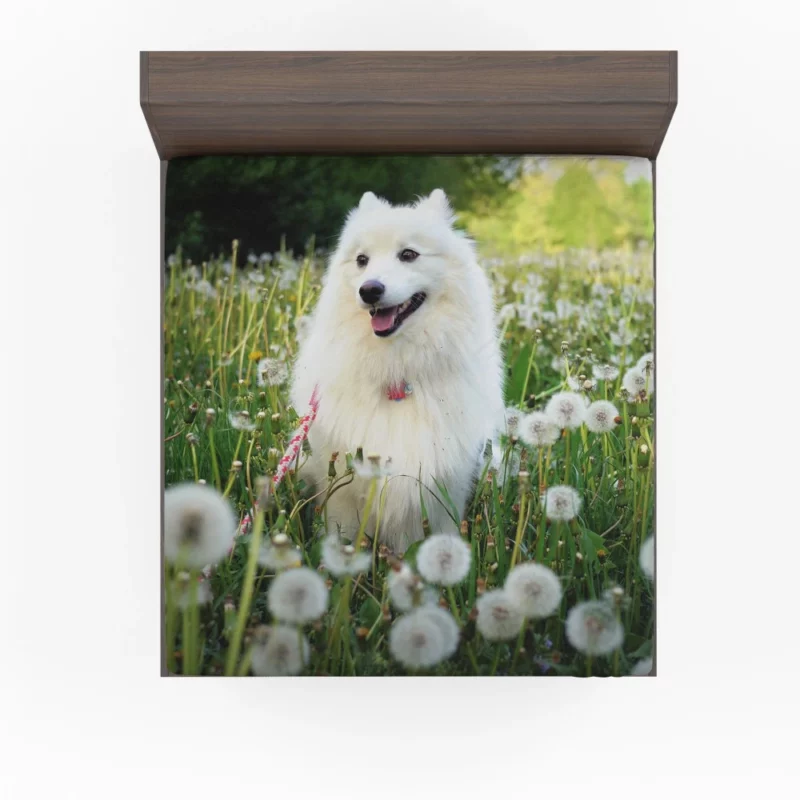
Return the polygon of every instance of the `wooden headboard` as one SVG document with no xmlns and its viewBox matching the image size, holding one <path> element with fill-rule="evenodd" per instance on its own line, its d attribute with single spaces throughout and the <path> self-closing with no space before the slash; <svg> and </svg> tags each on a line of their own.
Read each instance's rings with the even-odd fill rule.
<svg viewBox="0 0 800 800">
<path fill-rule="evenodd" d="M 597 154 L 656 158 L 677 104 L 677 53 L 673 51 L 585 52 L 141 52 L 141 104 L 161 160 L 188 155 L 249 153 L 476 153 Z"/>
</svg>

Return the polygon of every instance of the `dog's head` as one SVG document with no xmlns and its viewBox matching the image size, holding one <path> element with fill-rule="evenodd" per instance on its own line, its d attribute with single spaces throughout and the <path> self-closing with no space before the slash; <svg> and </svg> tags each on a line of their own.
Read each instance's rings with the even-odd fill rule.
<svg viewBox="0 0 800 800">
<path fill-rule="evenodd" d="M 363 316 L 365 325 L 378 337 L 392 337 L 422 324 L 425 317 L 458 278 L 454 273 L 460 264 L 474 261 L 472 243 L 453 227 L 454 216 L 444 192 L 438 188 L 412 206 L 394 206 L 370 192 L 364 194 L 359 204 L 347 217 L 328 277 L 337 284 L 337 302 L 346 304 Z"/>
</svg>

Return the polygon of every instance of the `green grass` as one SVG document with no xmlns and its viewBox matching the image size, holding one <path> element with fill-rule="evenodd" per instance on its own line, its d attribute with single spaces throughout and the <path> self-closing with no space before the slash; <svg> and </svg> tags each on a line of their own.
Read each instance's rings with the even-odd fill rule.
<svg viewBox="0 0 800 800">
<path fill-rule="evenodd" d="M 653 587 L 639 567 L 638 549 L 653 529 L 654 479 L 653 400 L 633 404 L 621 389 L 621 376 L 587 392 L 590 400 L 608 398 L 616 404 L 623 422 L 603 437 L 580 428 L 539 453 L 503 436 L 503 480 L 491 469 L 482 475 L 460 527 L 474 553 L 470 574 L 452 593 L 441 592 L 442 603 L 454 604 L 462 630 L 457 654 L 425 673 L 440 675 L 627 675 L 636 661 L 650 655 L 653 632 Z M 165 484 L 202 480 L 224 491 L 241 519 L 253 509 L 260 477 L 271 474 L 304 409 L 291 409 L 287 399 L 288 382 L 279 387 L 258 387 L 255 365 L 264 355 L 291 362 L 297 351 L 297 319 L 309 313 L 319 293 L 323 259 L 315 254 L 298 260 L 284 253 L 265 265 L 251 264 L 232 268 L 220 260 L 194 267 L 172 258 L 165 289 L 164 338 Z M 503 311 L 500 326 L 507 370 L 506 403 L 526 410 L 542 408 L 552 393 L 567 388 L 567 380 L 591 378 L 593 365 L 616 359 L 631 364 L 652 348 L 653 315 L 651 253 L 569 251 L 487 263 Z M 212 600 L 183 614 L 174 604 L 176 570 L 165 564 L 168 605 L 167 633 L 169 670 L 213 675 L 227 672 L 246 675 L 252 637 L 257 625 L 272 624 L 265 599 L 274 575 L 251 562 L 248 581 L 248 556 L 253 538 L 267 537 L 280 526 L 301 549 L 304 563 L 315 570 L 320 567 L 325 498 L 309 497 L 300 457 L 300 470 L 289 473 L 257 526 L 248 525 L 231 552 L 206 576 Z M 392 556 L 384 547 L 374 547 L 376 569 L 353 579 L 330 579 L 330 606 L 321 620 L 303 629 L 312 650 L 304 675 L 403 675 L 409 672 L 389 656 L 388 633 L 397 614 L 389 605 L 386 578 Z M 541 560 L 560 576 L 565 593 L 559 611 L 550 618 L 527 623 L 519 639 L 499 644 L 487 642 L 476 630 L 473 606 L 481 592 L 502 586 L 515 554 L 517 561 Z M 589 659 L 571 647 L 564 634 L 564 617 L 577 602 L 598 598 L 617 585 L 625 594 L 615 611 L 626 631 L 623 646 L 608 656 Z M 550 523 L 542 513 L 541 488 L 564 483 L 576 488 L 584 501 L 580 514 L 569 523 Z M 252 432 L 235 430 L 228 414 L 246 409 L 257 428 Z M 447 502 L 446 487 L 431 486 L 425 502 Z M 335 482 L 350 480 L 344 453 L 338 457 Z M 521 482 L 512 467 L 518 458 L 531 479 Z M 241 651 L 229 651 L 238 626 L 242 635 Z M 413 565 L 416 545 L 404 557 Z"/>
</svg>

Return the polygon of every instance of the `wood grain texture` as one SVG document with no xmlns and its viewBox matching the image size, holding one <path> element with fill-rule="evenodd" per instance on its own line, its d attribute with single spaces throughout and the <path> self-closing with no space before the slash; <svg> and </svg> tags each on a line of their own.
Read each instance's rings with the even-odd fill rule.
<svg viewBox="0 0 800 800">
<path fill-rule="evenodd" d="M 646 52 L 318 52 L 314 53 L 234 52 L 153 52 L 141 54 L 141 104 L 161 159 L 185 155 L 251 153 L 526 153 L 635 155 L 656 158 L 677 102 L 677 53 L 667 51 Z"/>
</svg>

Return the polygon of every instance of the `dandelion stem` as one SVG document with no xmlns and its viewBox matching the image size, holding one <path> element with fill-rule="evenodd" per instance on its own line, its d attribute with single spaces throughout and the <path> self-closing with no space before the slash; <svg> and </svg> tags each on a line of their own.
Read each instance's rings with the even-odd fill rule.
<svg viewBox="0 0 800 800">
<path fill-rule="evenodd" d="M 210 455 L 212 466 L 212 472 L 215 485 L 218 491 L 221 491 L 221 480 L 216 453 L 213 426 L 208 428 Z"/>
<path fill-rule="evenodd" d="M 476 676 L 480 674 L 480 670 L 473 648 L 471 643 L 466 643 L 466 650 L 471 663 L 475 671 Z"/>
<path fill-rule="evenodd" d="M 513 674 L 518 658 L 523 643 L 528 623 L 528 618 L 526 617 L 521 625 L 514 650 L 510 667 L 509 672 Z"/>
<path fill-rule="evenodd" d="M 165 586 L 166 602 L 165 641 L 167 670 L 173 674 L 177 672 L 175 657 L 175 639 L 176 633 L 177 611 L 174 594 L 174 590 L 171 577 L 168 570 L 165 565 Z"/>
<path fill-rule="evenodd" d="M 236 470 L 232 468 L 228 480 L 223 496 L 226 497 L 229 495 L 235 481 L 237 474 L 238 474 Z M 244 431 L 241 430 L 233 456 L 232 463 L 237 461 L 240 449 L 243 441 Z"/>
<path fill-rule="evenodd" d="M 259 509 L 256 514 L 248 553 L 248 557 L 236 623 L 226 658 L 225 675 L 233 675 L 238 658 L 247 619 L 249 615 L 258 558 L 264 525 L 264 509 Z"/>
<path fill-rule="evenodd" d="M 536 352 L 537 351 L 538 339 L 534 339 L 534 340 L 528 362 L 520 400 L 520 405 L 524 405 L 527 393 L 527 389 L 531 371 Z"/>
<path fill-rule="evenodd" d="M 496 673 L 496 672 L 503 644 L 498 642 L 495 647 L 495 651 L 490 674 L 493 677 Z"/>
<path fill-rule="evenodd" d="M 344 584 L 341 590 L 336 610 L 331 625 L 328 647 L 331 669 L 335 665 L 335 661 L 338 657 L 341 633 L 341 629 L 344 624 L 344 620 L 349 617 L 349 608 L 352 589 L 352 577 L 348 575 L 345 579 Z"/>
<path fill-rule="evenodd" d="M 252 660 L 252 646 L 247 648 L 239 666 L 239 667 L 236 671 L 236 675 L 241 677 L 248 675 Z"/>
<path fill-rule="evenodd" d="M 454 591 L 452 586 L 448 586 L 447 591 L 448 597 L 453 615 L 460 626 L 461 624 L 461 618 L 455 596 Z"/>
<path fill-rule="evenodd" d="M 521 542 L 525 527 L 527 503 L 527 491 L 521 492 L 519 512 L 515 540 L 510 563 L 509 569 L 513 569 L 519 554 Z"/>
<path fill-rule="evenodd" d="M 199 474 L 197 457 L 195 445 L 190 446 L 193 465 L 194 479 L 196 484 L 200 479 Z"/>
<path fill-rule="evenodd" d="M 373 478 L 370 483 L 366 500 L 364 511 L 357 535 L 354 544 L 354 549 L 358 552 L 365 533 L 374 500 L 377 483 L 377 478 Z"/>
<path fill-rule="evenodd" d="M 197 675 L 198 668 L 196 662 L 197 652 L 197 638 L 199 619 L 197 600 L 198 574 L 194 571 L 189 571 L 188 604 L 183 612 L 183 631 L 182 635 L 183 675 Z"/>
</svg>

